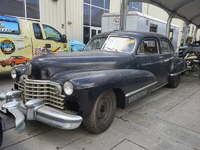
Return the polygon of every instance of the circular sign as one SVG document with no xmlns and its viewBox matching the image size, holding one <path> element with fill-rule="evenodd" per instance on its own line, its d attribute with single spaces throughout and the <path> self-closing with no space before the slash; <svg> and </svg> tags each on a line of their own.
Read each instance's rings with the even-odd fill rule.
<svg viewBox="0 0 200 150">
<path fill-rule="evenodd" d="M 11 54 L 15 51 L 15 47 L 14 42 L 12 39 L 8 38 L 3 38 L 0 42 L 1 42 L 0 47 L 1 47 L 1 51 L 5 54 Z"/>
<path fill-rule="evenodd" d="M 117 25 L 120 24 L 120 17 L 116 17 L 113 21 L 113 23 Z"/>
</svg>

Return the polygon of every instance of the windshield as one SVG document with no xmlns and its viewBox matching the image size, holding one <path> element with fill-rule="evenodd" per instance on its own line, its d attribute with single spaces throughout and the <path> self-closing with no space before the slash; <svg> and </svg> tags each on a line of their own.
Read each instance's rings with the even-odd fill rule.
<svg viewBox="0 0 200 150">
<path fill-rule="evenodd" d="M 87 45 L 84 49 L 84 51 L 99 50 L 101 49 L 105 42 L 107 38 L 107 36 L 103 36 L 105 37 L 100 37 L 92 39 Z"/>
<path fill-rule="evenodd" d="M 106 42 L 102 50 L 112 51 L 121 52 L 129 52 L 127 53 L 133 52 L 134 48 L 136 44 L 136 39 L 127 37 L 109 37 Z"/>
</svg>

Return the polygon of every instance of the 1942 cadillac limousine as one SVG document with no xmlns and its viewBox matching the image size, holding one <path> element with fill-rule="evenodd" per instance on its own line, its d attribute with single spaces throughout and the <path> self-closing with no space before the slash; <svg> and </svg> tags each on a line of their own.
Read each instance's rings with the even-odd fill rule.
<svg viewBox="0 0 200 150">
<path fill-rule="evenodd" d="M 114 32 L 104 33 L 94 36 L 82 52 L 76 53 L 67 53 L 49 54 L 33 58 L 29 65 L 19 66 L 15 68 L 11 71 L 11 75 L 15 80 L 13 91 L 9 92 L 5 94 L 1 94 L 0 99 L 7 102 L 1 107 L 11 112 L 16 117 L 16 127 L 19 128 L 23 123 L 24 119 L 31 120 L 36 120 L 61 129 L 74 129 L 79 127 L 82 122 L 86 129 L 94 133 L 101 133 L 108 129 L 112 122 L 115 114 L 116 107 L 124 109 L 131 103 L 140 98 L 167 84 L 171 87 L 176 88 L 179 84 L 180 77 L 186 70 L 186 65 L 184 60 L 178 58 L 177 54 L 174 50 L 172 45 L 168 38 L 162 35 L 154 33 L 146 33 L 126 31 L 112 31 Z"/>
</svg>

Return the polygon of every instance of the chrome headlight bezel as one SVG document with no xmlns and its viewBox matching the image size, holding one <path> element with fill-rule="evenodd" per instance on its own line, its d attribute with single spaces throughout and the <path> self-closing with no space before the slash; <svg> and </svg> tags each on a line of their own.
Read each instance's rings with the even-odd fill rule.
<svg viewBox="0 0 200 150">
<path fill-rule="evenodd" d="M 74 90 L 74 86 L 73 85 L 70 81 L 66 81 L 63 86 L 63 89 L 66 95 L 67 94 L 69 96 L 73 94 Z"/>
<path fill-rule="evenodd" d="M 11 77 L 14 79 L 18 78 L 17 77 L 17 73 L 16 69 L 13 68 L 11 71 Z"/>
</svg>

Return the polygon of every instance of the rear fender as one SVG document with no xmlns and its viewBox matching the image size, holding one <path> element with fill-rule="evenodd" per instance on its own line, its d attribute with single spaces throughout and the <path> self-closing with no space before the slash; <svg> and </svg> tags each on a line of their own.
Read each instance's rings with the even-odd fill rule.
<svg viewBox="0 0 200 150">
<path fill-rule="evenodd" d="M 178 58 L 180 59 L 177 59 L 173 60 L 170 70 L 169 78 L 170 80 L 173 79 L 177 78 L 177 76 L 181 75 L 183 73 L 187 70 L 187 66 L 185 60 Z"/>
</svg>

